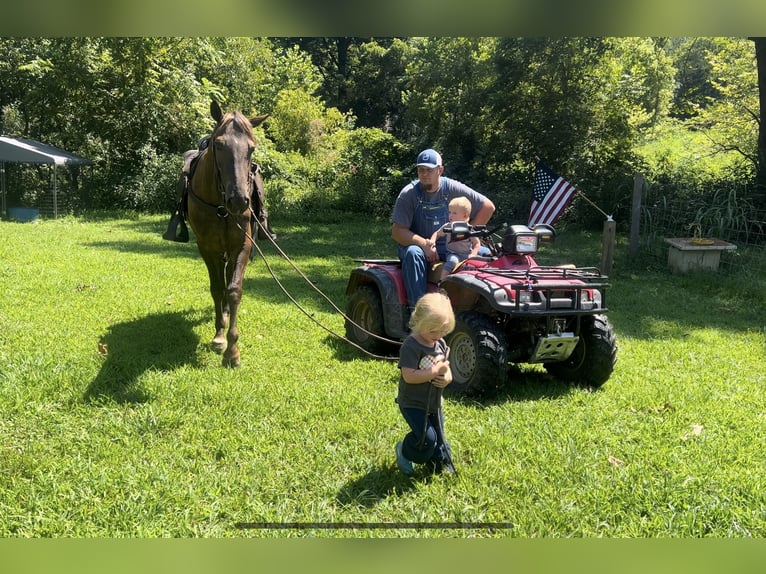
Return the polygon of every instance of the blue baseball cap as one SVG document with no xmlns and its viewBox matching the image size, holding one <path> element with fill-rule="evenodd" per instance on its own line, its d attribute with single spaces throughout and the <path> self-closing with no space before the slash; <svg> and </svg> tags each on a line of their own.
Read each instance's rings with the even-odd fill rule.
<svg viewBox="0 0 766 574">
<path fill-rule="evenodd" d="M 442 165 L 442 159 L 439 153 L 432 149 L 427 149 L 419 153 L 417 160 L 417 166 L 425 166 L 430 168 L 434 168 Z"/>
</svg>

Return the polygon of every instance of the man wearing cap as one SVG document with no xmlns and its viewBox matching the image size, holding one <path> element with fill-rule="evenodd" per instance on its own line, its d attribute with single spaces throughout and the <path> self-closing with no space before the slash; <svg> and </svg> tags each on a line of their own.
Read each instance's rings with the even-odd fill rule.
<svg viewBox="0 0 766 574">
<path fill-rule="evenodd" d="M 426 292 L 428 270 L 431 264 L 446 258 L 445 237 L 440 238 L 435 244 L 429 240 L 433 232 L 449 221 L 448 204 L 452 198 L 462 196 L 468 198 L 471 204 L 471 224 L 484 226 L 495 212 L 495 205 L 487 197 L 456 180 L 442 176 L 444 169 L 440 154 L 432 149 L 426 149 L 417 155 L 417 178 L 402 189 L 395 203 L 392 218 L 392 238 L 398 243 L 398 254 L 402 264 L 402 272 L 410 310 L 412 310 L 420 297 Z"/>
</svg>

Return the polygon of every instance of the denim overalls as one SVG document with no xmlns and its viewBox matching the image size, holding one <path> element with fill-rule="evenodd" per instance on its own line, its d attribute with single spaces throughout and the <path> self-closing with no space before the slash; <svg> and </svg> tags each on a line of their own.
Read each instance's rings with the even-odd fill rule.
<svg viewBox="0 0 766 574">
<path fill-rule="evenodd" d="M 434 201 L 428 202 L 423 201 L 423 193 L 418 182 L 414 183 L 414 189 L 417 194 L 417 202 L 410 230 L 424 238 L 429 239 L 435 231 L 448 222 L 449 218 L 449 200 L 444 178 L 440 178 L 438 196 Z M 402 262 L 402 272 L 408 299 L 408 306 L 412 309 L 420 297 L 426 293 L 428 265 L 424 252 L 419 246 L 398 246 L 399 257 Z M 444 236 L 437 241 L 436 247 L 442 262 L 446 256 L 446 241 Z"/>
</svg>

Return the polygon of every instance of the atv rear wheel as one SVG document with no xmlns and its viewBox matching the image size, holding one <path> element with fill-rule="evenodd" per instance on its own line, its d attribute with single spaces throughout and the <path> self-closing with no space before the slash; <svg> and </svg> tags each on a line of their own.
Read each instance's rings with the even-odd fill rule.
<svg viewBox="0 0 766 574">
<path fill-rule="evenodd" d="M 390 345 L 374 336 L 385 337 L 381 297 L 376 289 L 368 285 L 362 285 L 349 296 L 346 313 L 349 319 L 345 320 L 346 337 L 366 351 L 373 353 L 386 351 Z"/>
<path fill-rule="evenodd" d="M 581 327 L 579 342 L 569 358 L 564 361 L 544 364 L 544 368 L 552 375 L 561 379 L 599 387 L 609 379 L 615 367 L 617 349 L 616 338 L 611 325 L 605 315 L 596 315 L 591 317 L 583 317 Z"/>
<path fill-rule="evenodd" d="M 486 316 L 475 312 L 457 313 L 455 329 L 447 336 L 446 341 L 450 349 L 449 361 L 453 377 L 452 383 L 445 388 L 445 393 L 453 395 L 466 395 L 491 394 L 499 384 L 504 383 L 507 375 L 507 349 L 505 336 L 502 330 Z"/>
</svg>

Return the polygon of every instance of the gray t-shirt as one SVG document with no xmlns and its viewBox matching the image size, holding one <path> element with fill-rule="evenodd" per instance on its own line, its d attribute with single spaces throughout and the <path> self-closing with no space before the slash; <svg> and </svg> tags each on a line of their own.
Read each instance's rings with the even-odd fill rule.
<svg viewBox="0 0 766 574">
<path fill-rule="evenodd" d="M 415 384 L 406 383 L 400 372 L 397 401 L 401 408 L 417 408 L 425 410 L 428 405 L 428 412 L 437 413 L 441 405 L 441 389 L 434 387 L 430 392 L 430 402 L 429 398 L 429 389 L 433 386 L 429 383 Z M 398 365 L 399 369 L 403 367 L 415 369 L 427 368 L 420 363 L 427 356 L 442 359 L 447 356 L 448 347 L 444 339 L 437 340 L 434 347 L 423 346 L 414 336 L 410 335 L 404 341 L 401 346 Z"/>
<path fill-rule="evenodd" d="M 452 233 L 448 232 L 443 232 L 447 242 L 446 245 L 448 252 L 460 255 L 466 255 L 470 254 L 473 247 L 473 241 L 471 238 L 452 241 Z M 442 229 L 448 225 L 449 224 L 445 224 Z"/>
</svg>

